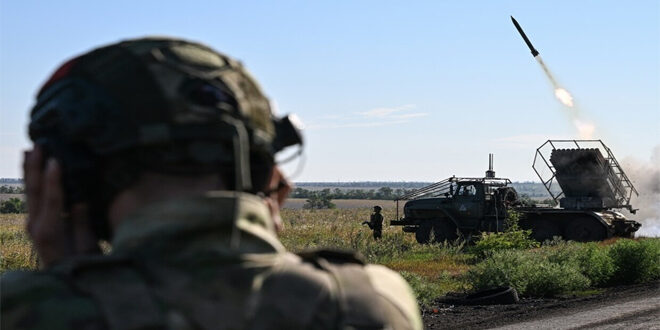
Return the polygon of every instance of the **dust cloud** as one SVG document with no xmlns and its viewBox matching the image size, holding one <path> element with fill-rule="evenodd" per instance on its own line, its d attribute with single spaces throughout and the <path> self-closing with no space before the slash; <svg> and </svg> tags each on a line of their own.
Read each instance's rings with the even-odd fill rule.
<svg viewBox="0 0 660 330">
<path fill-rule="evenodd" d="M 565 88 L 561 87 L 539 54 L 535 58 L 543 70 L 552 86 L 555 96 L 566 108 L 572 123 L 576 129 L 580 139 L 593 139 L 595 135 L 595 125 L 582 117 L 578 108 L 575 104 L 573 96 Z"/>
<path fill-rule="evenodd" d="M 631 203 L 635 208 L 639 209 L 635 215 L 624 212 L 627 218 L 635 220 L 642 223 L 642 227 L 635 234 L 636 237 L 660 237 L 660 144 L 654 147 L 649 163 L 630 157 L 627 158 L 622 161 L 622 165 L 626 173 L 639 193 L 638 197 L 633 196 Z"/>
</svg>

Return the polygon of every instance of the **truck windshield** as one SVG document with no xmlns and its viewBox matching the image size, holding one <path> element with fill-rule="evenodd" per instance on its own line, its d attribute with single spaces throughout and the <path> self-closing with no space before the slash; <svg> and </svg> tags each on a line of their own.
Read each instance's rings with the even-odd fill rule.
<svg viewBox="0 0 660 330">
<path fill-rule="evenodd" d="M 459 195 L 464 196 L 474 196 L 476 193 L 476 188 L 473 186 L 475 185 L 464 185 L 460 187 L 459 191 Z"/>
</svg>

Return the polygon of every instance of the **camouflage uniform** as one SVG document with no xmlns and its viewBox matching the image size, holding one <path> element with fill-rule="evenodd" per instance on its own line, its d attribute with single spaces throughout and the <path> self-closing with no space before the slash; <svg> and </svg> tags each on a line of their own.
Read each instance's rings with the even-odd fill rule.
<svg viewBox="0 0 660 330">
<path fill-rule="evenodd" d="M 379 206 L 374 206 L 374 213 L 372 213 L 370 217 L 370 221 L 365 221 L 361 224 L 366 224 L 373 232 L 373 236 L 376 241 L 382 237 L 383 215 L 379 212 L 383 209 Z"/>
<path fill-rule="evenodd" d="M 373 236 L 376 241 L 382 237 L 383 215 L 379 213 L 372 213 L 370 219 L 370 227 L 373 231 Z"/>
<path fill-rule="evenodd" d="M 253 193 L 264 193 L 265 177 L 277 151 L 302 141 L 292 130 L 291 121 L 275 118 L 258 86 L 238 62 L 203 45 L 175 39 L 149 38 L 123 42 L 91 51 L 64 64 L 44 85 L 31 115 L 30 136 L 62 163 L 64 185 L 68 201 L 89 203 L 92 223 L 99 237 L 112 238 L 111 254 L 70 258 L 43 271 L 5 273 L 1 283 L 1 329 L 362 329 L 421 329 L 419 310 L 407 284 L 399 275 L 381 266 L 363 264 L 351 254 L 324 251 L 299 255 L 287 253 L 276 237 L 273 220 L 264 200 Z M 197 197 L 144 205 L 111 229 L 106 221 L 108 197 L 129 186 L 142 170 L 189 175 L 233 173 L 235 191 L 211 192 Z"/>
<path fill-rule="evenodd" d="M 349 329 L 421 329 L 422 325 L 417 305 L 409 287 L 398 274 L 379 265 L 365 265 L 351 255 L 327 251 L 298 256 L 287 252 L 276 237 L 267 209 L 257 196 L 233 192 L 210 192 L 205 196 L 172 203 L 153 204 L 140 210 L 120 225 L 112 242 L 113 250 L 110 255 L 75 259 L 58 265 L 46 271 L 9 273 L 2 277 L 2 329 L 9 329 Z"/>
</svg>

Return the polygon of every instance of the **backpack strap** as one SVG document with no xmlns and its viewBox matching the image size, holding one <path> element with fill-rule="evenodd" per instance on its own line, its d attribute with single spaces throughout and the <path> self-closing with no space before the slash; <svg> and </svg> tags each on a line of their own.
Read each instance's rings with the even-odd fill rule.
<svg viewBox="0 0 660 330">
<path fill-rule="evenodd" d="M 336 283 L 339 311 L 339 329 L 384 329 L 388 324 L 388 319 L 384 313 L 386 309 L 382 304 L 381 298 L 374 288 L 364 268 L 365 263 L 360 256 L 350 252 L 331 250 L 321 250 L 298 254 L 302 259 L 329 273 Z"/>
</svg>

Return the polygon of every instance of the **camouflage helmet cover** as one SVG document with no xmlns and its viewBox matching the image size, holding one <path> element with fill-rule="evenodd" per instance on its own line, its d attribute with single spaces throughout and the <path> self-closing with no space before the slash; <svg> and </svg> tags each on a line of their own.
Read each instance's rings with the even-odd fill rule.
<svg viewBox="0 0 660 330">
<path fill-rule="evenodd" d="M 108 100 L 103 109 L 95 111 L 89 107 L 79 110 L 86 112 L 59 114 L 68 119 L 79 116 L 80 120 L 61 124 L 69 137 L 84 138 L 95 153 L 108 154 L 130 147 L 150 145 L 178 139 L 199 139 L 195 134 L 210 134 L 199 129 L 209 124 L 226 121 L 229 116 L 244 122 L 253 136 L 253 143 L 264 146 L 272 142 L 275 133 L 268 99 L 264 96 L 256 82 L 238 62 L 203 45 L 178 39 L 158 38 L 145 38 L 125 41 L 97 49 L 68 61 L 49 79 L 39 93 L 37 104 L 33 110 L 30 136 L 37 139 L 44 127 L 40 114 L 49 112 L 71 98 L 79 102 L 86 96 L 97 105 L 103 99 Z M 91 130 L 95 131 L 93 135 L 79 136 Z M 176 127 L 195 127 L 186 131 Z"/>
<path fill-rule="evenodd" d="M 125 41 L 96 49 L 68 61 L 57 70 L 39 91 L 36 104 L 32 110 L 29 130 L 30 138 L 50 156 L 60 159 L 63 169 L 63 182 L 68 205 L 84 200 L 92 205 L 94 216 L 103 225 L 104 210 L 117 192 L 131 184 L 143 169 L 193 174 L 215 171 L 224 174 L 234 171 L 236 182 L 228 182 L 231 189 L 251 191 L 260 187 L 249 182 L 265 183 L 263 171 L 254 171 L 254 165 L 270 168 L 276 152 L 287 146 L 303 142 L 291 120 L 273 118 L 269 103 L 256 82 L 238 62 L 201 44 L 173 38 L 143 38 Z"/>
</svg>

